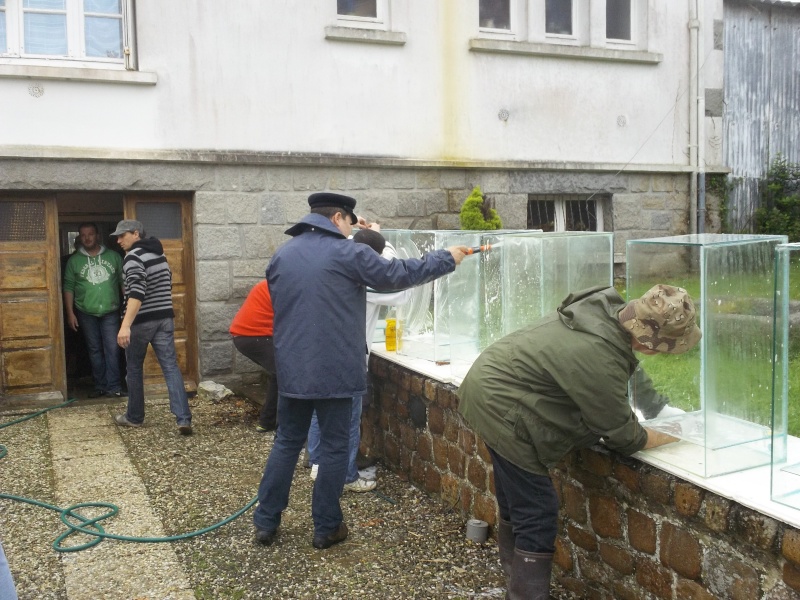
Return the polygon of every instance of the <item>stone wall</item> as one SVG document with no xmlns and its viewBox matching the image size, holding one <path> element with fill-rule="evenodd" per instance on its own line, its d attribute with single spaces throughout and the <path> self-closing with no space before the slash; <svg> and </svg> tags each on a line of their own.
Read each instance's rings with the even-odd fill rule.
<svg viewBox="0 0 800 600">
<path fill-rule="evenodd" d="M 800 531 L 641 462 L 597 447 L 571 455 L 551 473 L 561 504 L 553 583 L 580 598 L 603 600 L 681 599 L 787 600 L 800 598 Z M 374 355 L 370 359 L 374 395 L 363 422 L 362 451 L 380 456 L 388 467 L 468 518 L 477 518 L 496 524 L 491 461 L 483 443 L 465 424 L 457 412 L 455 388 Z"/>
</svg>

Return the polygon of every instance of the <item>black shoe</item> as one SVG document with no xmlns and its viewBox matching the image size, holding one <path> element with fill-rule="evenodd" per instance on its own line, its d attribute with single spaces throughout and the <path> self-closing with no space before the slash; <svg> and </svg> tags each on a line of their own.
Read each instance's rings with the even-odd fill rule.
<svg viewBox="0 0 800 600">
<path fill-rule="evenodd" d="M 372 456 L 368 457 L 363 455 L 358 451 L 356 459 L 356 465 L 358 470 L 366 469 L 377 464 L 378 460 L 376 457 Z"/>
<path fill-rule="evenodd" d="M 277 534 L 277 529 L 271 531 L 263 530 L 256 528 L 255 531 L 255 541 L 262 545 L 268 546 L 273 543 Z"/>
<path fill-rule="evenodd" d="M 336 530 L 326 536 L 315 536 L 312 543 L 313 547 L 317 549 L 326 549 L 345 540 L 348 536 L 348 529 L 345 523 L 343 521 Z"/>
<path fill-rule="evenodd" d="M 117 390 L 119 391 L 108 391 L 103 394 L 107 397 L 114 398 L 114 397 L 119 398 L 126 397 L 127 393 L 121 390 Z"/>
<path fill-rule="evenodd" d="M 87 398 L 93 399 L 101 397 L 105 395 L 106 394 L 103 390 L 99 390 L 95 389 L 87 394 Z"/>
<path fill-rule="evenodd" d="M 265 425 L 258 422 L 255 427 L 256 431 L 260 433 L 264 433 L 268 432 L 273 431 L 277 428 L 277 424 L 269 424 Z"/>
<path fill-rule="evenodd" d="M 192 435 L 193 431 L 192 426 L 188 424 L 183 424 L 185 425 L 178 425 L 178 430 L 180 434 L 180 435 L 187 436 Z"/>
</svg>

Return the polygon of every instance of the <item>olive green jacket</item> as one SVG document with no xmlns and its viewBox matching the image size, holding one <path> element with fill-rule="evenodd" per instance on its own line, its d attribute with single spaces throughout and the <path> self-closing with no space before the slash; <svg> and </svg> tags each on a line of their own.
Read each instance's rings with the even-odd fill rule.
<svg viewBox="0 0 800 600">
<path fill-rule="evenodd" d="M 602 438 L 607 446 L 624 454 L 631 454 L 643 448 L 648 437 L 632 412 L 627 396 L 628 382 L 638 364 L 631 346 L 630 336 L 619 324 L 617 316 L 626 303 L 613 288 L 593 288 L 568 295 L 556 312 L 544 317 L 534 324 L 504 337 L 489 347 L 478 357 L 458 390 L 460 412 L 488 446 L 508 461 L 529 472 L 544 475 L 570 451 L 591 446 Z"/>
</svg>

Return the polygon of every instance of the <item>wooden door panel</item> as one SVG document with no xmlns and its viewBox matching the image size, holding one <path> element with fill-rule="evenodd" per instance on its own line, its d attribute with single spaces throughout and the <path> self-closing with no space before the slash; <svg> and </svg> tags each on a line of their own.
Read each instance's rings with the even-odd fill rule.
<svg viewBox="0 0 800 600">
<path fill-rule="evenodd" d="M 47 298 L 29 299 L 31 300 L 10 301 L 0 304 L 0 339 L 7 343 L 13 340 L 31 338 L 48 338 L 50 329 L 50 318 Z"/>
<path fill-rule="evenodd" d="M 8 390 L 23 389 L 48 386 L 53 380 L 53 363 L 52 346 L 48 343 L 48 347 L 34 349 L 3 351 L 2 356 L 3 371 Z"/>
<path fill-rule="evenodd" d="M 191 198 L 179 195 L 125 195 L 125 218 L 140 220 L 148 236 L 152 235 L 160 239 L 172 273 L 172 294 L 175 330 L 175 345 L 179 364 L 187 391 L 196 391 L 199 364 L 194 313 L 195 302 L 192 215 Z M 153 351 L 149 348 L 145 360 L 144 368 L 146 389 L 154 393 L 163 391 L 165 384 L 161 370 Z M 160 204 L 165 206 L 163 223 L 152 217 L 149 223 L 147 216 L 159 213 Z M 180 223 L 174 222 L 173 215 L 179 215 Z M 137 211 L 137 205 L 143 209 Z"/>
<path fill-rule="evenodd" d="M 36 407 L 50 405 L 62 401 L 66 395 L 66 377 L 63 356 L 62 306 L 59 281 L 58 219 L 56 201 L 52 194 L 0 194 L 0 406 Z"/>
<path fill-rule="evenodd" d="M 6 253 L 0 253 L 0 290 L 46 289 L 48 280 L 47 261 L 47 253 L 34 251 L 29 248 L 23 251 L 15 251 L 9 248 Z"/>
</svg>

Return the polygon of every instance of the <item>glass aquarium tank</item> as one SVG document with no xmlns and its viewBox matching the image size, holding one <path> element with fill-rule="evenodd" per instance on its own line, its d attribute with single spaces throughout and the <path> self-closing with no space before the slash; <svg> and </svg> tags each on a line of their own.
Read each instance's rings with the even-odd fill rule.
<svg viewBox="0 0 800 600">
<path fill-rule="evenodd" d="M 457 270 L 461 276 L 460 280 L 450 284 L 451 298 L 458 300 L 448 303 L 451 346 L 451 373 L 456 380 L 463 379 L 477 356 L 493 342 L 531 323 L 557 308 L 569 293 L 595 286 L 611 286 L 613 282 L 613 234 L 598 232 L 565 232 L 518 231 L 511 233 L 482 232 L 478 244 L 485 249 L 478 257 L 465 259 Z"/>
<path fill-rule="evenodd" d="M 452 302 L 461 302 L 461 298 L 453 295 L 453 290 L 464 290 L 473 286 L 477 287 L 477 283 L 470 280 L 469 273 L 461 270 L 464 264 L 478 259 L 469 255 L 454 272 L 432 282 L 413 288 L 412 297 L 406 304 L 396 307 L 397 354 L 447 364 L 450 360 L 450 313 L 445 307 Z M 482 231 L 442 230 L 381 230 L 384 236 L 396 249 L 398 258 L 420 258 L 428 252 L 456 245 L 478 246 Z"/>
<path fill-rule="evenodd" d="M 776 256 L 775 316 L 774 359 L 774 378 L 772 408 L 773 414 L 771 472 L 771 496 L 772 500 L 800 510 L 800 420 L 800 243 L 778 245 Z"/>
<path fill-rule="evenodd" d="M 639 298 L 654 285 L 661 283 L 685 288 L 695 302 L 702 338 L 695 348 L 683 354 L 638 355 L 643 369 L 652 381 L 652 387 L 644 383 L 648 378 L 633 378 L 630 387 L 630 399 L 633 406 L 645 420 L 645 426 L 671 434 L 680 441 L 647 451 L 655 458 L 696 475 L 709 477 L 769 464 L 770 459 L 772 396 L 772 358 L 776 248 L 788 239 L 784 236 L 715 234 L 695 234 L 627 241 L 627 299 Z M 668 397 L 671 410 L 652 409 L 658 395 Z"/>
</svg>

